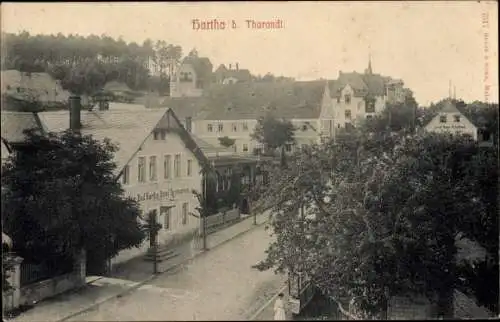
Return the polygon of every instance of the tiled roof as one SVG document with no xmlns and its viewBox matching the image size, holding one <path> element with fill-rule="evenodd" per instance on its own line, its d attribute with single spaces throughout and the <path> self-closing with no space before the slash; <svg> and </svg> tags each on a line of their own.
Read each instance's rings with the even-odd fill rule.
<svg viewBox="0 0 500 322">
<path fill-rule="evenodd" d="M 181 99 L 176 102 L 180 106 L 190 106 L 197 119 L 219 120 L 256 119 L 269 113 L 279 118 L 294 119 L 300 118 L 311 119 L 319 117 L 320 113 L 325 81 L 312 81 L 308 82 L 270 83 L 241 83 L 225 85 L 212 85 L 202 97 L 196 100 L 188 99 Z M 173 101 L 168 99 L 165 106 L 173 105 Z M 173 107 L 178 114 L 183 112 L 179 111 Z"/>
<path fill-rule="evenodd" d="M 344 73 L 340 72 L 338 79 L 333 82 L 330 87 L 331 95 L 334 97 L 339 97 L 341 91 L 346 85 L 350 85 L 353 89 L 356 96 L 363 96 L 369 94 L 377 96 L 382 96 L 385 92 L 385 88 L 386 84 L 390 83 L 395 81 L 400 82 L 400 80 L 395 80 L 390 77 L 383 76 L 379 74 L 363 74 L 355 72 L 349 73 Z"/>
<path fill-rule="evenodd" d="M 19 143 L 24 141 L 26 137 L 25 136 L 24 131 L 28 129 L 35 129 L 40 130 L 43 134 L 43 129 L 42 124 L 39 117 L 37 113 L 29 112 L 1 111 L 1 137 L 5 140 L 10 143 Z"/>
<path fill-rule="evenodd" d="M 169 97 L 160 102 L 160 107 L 172 109 L 176 115 L 180 120 L 183 120 L 190 116 L 193 120 L 198 119 L 204 119 L 207 114 L 206 108 L 206 104 L 207 100 L 202 97 L 183 97 L 175 98 Z"/>
<path fill-rule="evenodd" d="M 184 128 L 175 114 L 172 110 L 163 108 L 151 109 L 135 111 L 114 111 L 110 110 L 104 111 L 88 111 L 82 110 L 81 117 L 81 133 L 85 135 L 92 135 L 95 139 L 100 140 L 107 138 L 113 143 L 117 144 L 119 149 L 115 154 L 115 162 L 117 163 L 116 174 L 119 174 L 123 168 L 134 156 L 155 127 L 160 124 L 168 124 L 168 128 L 175 131 L 181 138 L 189 150 L 192 151 L 201 164 L 208 164 L 208 161 L 202 151 L 190 135 Z M 69 124 L 69 113 L 66 111 L 57 111 L 53 112 L 40 112 L 40 118 L 46 129 L 51 132 L 58 132 L 66 130 Z"/>
<path fill-rule="evenodd" d="M 96 139 L 101 140 L 108 138 L 114 143 L 118 145 L 119 149 L 115 154 L 115 158 L 118 173 L 126 165 L 168 110 L 164 109 L 154 109 L 145 111 L 113 111 L 109 110 L 105 111 L 88 111 L 82 110 L 81 117 L 82 128 L 81 133 L 85 135 L 91 135 Z M 40 112 L 40 118 L 49 132 L 60 132 L 66 130 L 69 125 L 69 111 L 55 111 L 53 112 Z"/>
</svg>

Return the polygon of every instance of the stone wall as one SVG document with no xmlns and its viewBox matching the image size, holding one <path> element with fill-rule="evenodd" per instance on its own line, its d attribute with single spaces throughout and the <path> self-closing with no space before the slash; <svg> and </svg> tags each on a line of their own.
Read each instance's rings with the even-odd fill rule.
<svg viewBox="0 0 500 322">
<path fill-rule="evenodd" d="M 20 287 L 20 266 L 23 258 L 16 257 L 16 264 L 9 278 L 13 289 L 2 293 L 3 305 L 4 312 L 12 310 L 22 305 L 32 305 L 42 300 L 59 294 L 67 291 L 71 289 L 78 288 L 85 285 L 86 269 L 86 253 L 83 251 L 76 256 L 73 266 L 73 270 L 71 273 L 62 275 L 52 278 Z"/>
</svg>

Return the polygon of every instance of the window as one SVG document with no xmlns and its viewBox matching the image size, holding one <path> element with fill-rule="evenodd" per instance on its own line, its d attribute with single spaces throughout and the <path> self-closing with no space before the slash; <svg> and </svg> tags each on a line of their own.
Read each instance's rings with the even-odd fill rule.
<svg viewBox="0 0 500 322">
<path fill-rule="evenodd" d="M 161 140 L 165 140 L 166 138 L 166 130 L 161 130 L 160 133 Z"/>
<path fill-rule="evenodd" d="M 218 132 L 223 132 L 223 125 L 224 124 L 220 123 L 218 125 Z"/>
<path fill-rule="evenodd" d="M 454 115 L 454 122 L 460 122 L 460 115 Z"/>
<path fill-rule="evenodd" d="M 351 119 L 352 114 L 351 116 L 351 110 L 345 110 L 345 118 L 347 119 Z"/>
<path fill-rule="evenodd" d="M 248 145 L 247 144 L 243 144 L 243 150 L 242 148 L 243 152 L 248 152 Z"/>
<path fill-rule="evenodd" d="M 122 183 L 125 184 L 129 184 L 129 181 L 130 169 L 129 165 L 127 165 L 123 168 L 122 179 Z"/>
<path fill-rule="evenodd" d="M 374 117 L 371 115 L 367 115 L 366 117 L 367 119 L 371 119 Z"/>
<path fill-rule="evenodd" d="M 212 124 L 208 124 L 207 127 L 208 132 L 213 132 L 213 128 Z"/>
<path fill-rule="evenodd" d="M 11 90 L 11 86 L 9 85 L 7 85 L 6 88 L 7 90 Z"/>
<path fill-rule="evenodd" d="M 150 181 L 156 181 L 157 179 L 157 170 L 156 172 L 157 167 L 156 160 L 156 156 L 151 156 L 149 162 L 150 162 L 149 167 L 149 177 Z"/>
<path fill-rule="evenodd" d="M 165 155 L 164 158 L 164 179 L 170 179 L 171 177 L 171 156 L 169 155 Z"/>
<path fill-rule="evenodd" d="M 175 155 L 174 164 L 174 171 L 175 177 L 180 177 L 180 154 L 176 154 L 178 155 Z"/>
<path fill-rule="evenodd" d="M 344 94 L 344 100 L 346 104 L 350 104 L 351 102 L 351 98 L 350 94 L 346 94 L 345 96 Z"/>
<path fill-rule="evenodd" d="M 375 111 L 375 106 L 374 102 L 370 101 L 365 103 L 365 112 L 368 113 L 374 113 Z"/>
<path fill-rule="evenodd" d="M 237 125 L 238 124 L 234 123 L 232 125 L 232 130 L 233 132 L 237 132 Z"/>
<path fill-rule="evenodd" d="M 187 160 L 187 176 L 191 176 L 192 174 L 192 160 Z"/>
<path fill-rule="evenodd" d="M 301 126 L 303 127 L 302 128 L 301 127 L 302 131 L 307 131 L 307 125 L 305 124 Z"/>
<path fill-rule="evenodd" d="M 138 160 L 138 182 L 142 182 L 141 183 L 146 181 L 146 168 L 145 170 L 146 162 L 146 158 L 144 157 L 139 157 Z"/>
<path fill-rule="evenodd" d="M 153 132 L 153 136 L 154 140 L 159 140 L 159 131 L 155 130 Z"/>
<path fill-rule="evenodd" d="M 306 149 L 307 148 L 307 144 L 302 144 L 301 147 L 302 149 Z"/>
<path fill-rule="evenodd" d="M 190 117 L 186 117 L 186 131 L 190 133 L 191 133 L 192 129 L 192 118 Z"/>
<path fill-rule="evenodd" d="M 188 216 L 188 203 L 183 203 L 182 206 L 182 225 L 186 225 L 187 224 Z"/>
<path fill-rule="evenodd" d="M 337 103 L 340 103 L 340 97 L 337 97 Z"/>
<path fill-rule="evenodd" d="M 285 147 L 285 151 L 287 152 L 291 152 L 292 148 L 292 145 L 290 144 L 286 144 Z"/>
<path fill-rule="evenodd" d="M 160 217 L 164 216 L 163 217 L 163 227 L 165 230 L 169 230 L 171 226 L 170 224 L 171 218 L 171 208 L 169 207 L 164 206 L 160 206 Z"/>
<path fill-rule="evenodd" d="M 440 123 L 446 123 L 447 121 L 446 115 L 441 115 L 440 118 Z"/>
<path fill-rule="evenodd" d="M 242 125 L 243 131 L 248 131 L 248 125 L 245 121 Z"/>
</svg>

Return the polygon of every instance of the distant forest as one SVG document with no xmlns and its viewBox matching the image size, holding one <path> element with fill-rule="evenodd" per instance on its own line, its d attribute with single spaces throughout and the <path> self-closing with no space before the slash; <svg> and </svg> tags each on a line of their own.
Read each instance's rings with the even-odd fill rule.
<svg viewBox="0 0 500 322">
<path fill-rule="evenodd" d="M 137 91 L 151 90 L 168 93 L 169 80 L 172 73 L 172 65 L 181 62 L 183 55 L 183 50 L 180 46 L 160 40 L 156 41 L 148 39 L 141 44 L 134 42 L 127 43 L 122 39 L 117 39 L 104 35 L 100 36 L 92 35 L 86 37 L 75 35 L 66 36 L 60 33 L 56 35 L 31 35 L 27 32 L 17 33 L 2 33 L 2 51 L 1 70 L 13 69 L 28 73 L 45 72 L 61 82 L 62 87 L 76 94 L 85 94 L 92 95 L 103 87 L 107 82 L 115 80 L 124 83 L 131 89 Z M 276 77 L 270 73 L 263 76 L 251 76 L 254 81 L 268 82 L 277 81 L 289 81 L 294 79 L 286 77 Z M 188 54 L 189 58 L 197 57 L 198 53 L 194 48 Z M 149 69 L 154 65 L 158 76 L 152 76 Z M 199 75 L 205 79 L 210 79 L 212 75 Z M 205 60 L 209 65 L 211 70 L 211 64 L 209 60 Z"/>
</svg>

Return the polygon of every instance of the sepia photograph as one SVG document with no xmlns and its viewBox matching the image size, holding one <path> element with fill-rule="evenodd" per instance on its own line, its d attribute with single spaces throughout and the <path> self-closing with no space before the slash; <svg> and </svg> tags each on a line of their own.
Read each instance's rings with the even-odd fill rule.
<svg viewBox="0 0 500 322">
<path fill-rule="evenodd" d="M 499 205 L 498 1 L 433 1 L 44 2 L 2 2 L 1 7 L 1 155 L 2 315 L 4 321 L 139 321 L 404 320 L 499 319 Z"/>
</svg>

